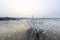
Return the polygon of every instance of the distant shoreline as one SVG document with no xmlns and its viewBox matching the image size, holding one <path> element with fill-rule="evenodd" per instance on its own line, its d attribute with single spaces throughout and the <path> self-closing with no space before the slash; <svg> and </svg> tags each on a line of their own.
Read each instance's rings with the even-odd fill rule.
<svg viewBox="0 0 60 40">
<path fill-rule="evenodd" d="M 0 17 L 0 20 L 16 20 L 16 18 L 6 17 Z"/>
<path fill-rule="evenodd" d="M 26 19 L 33 19 L 31 18 L 22 18 L 24 17 L 20 18 L 10 17 L 0 17 L 0 20 L 15 20 Z M 32 18 L 35 19 L 60 19 L 60 18 Z"/>
</svg>

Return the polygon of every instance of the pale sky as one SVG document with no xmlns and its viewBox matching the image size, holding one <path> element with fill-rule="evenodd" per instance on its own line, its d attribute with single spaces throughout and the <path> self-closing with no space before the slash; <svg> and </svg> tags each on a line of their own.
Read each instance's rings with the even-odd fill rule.
<svg viewBox="0 0 60 40">
<path fill-rule="evenodd" d="M 10 17 L 31 17 L 33 15 L 35 17 L 60 17 L 60 0 L 0 0 L 0 17 L 7 17 L 5 16 Z"/>
</svg>

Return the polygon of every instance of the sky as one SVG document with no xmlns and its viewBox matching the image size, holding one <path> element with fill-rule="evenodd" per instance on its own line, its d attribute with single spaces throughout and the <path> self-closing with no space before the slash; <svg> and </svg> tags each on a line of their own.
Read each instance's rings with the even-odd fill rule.
<svg viewBox="0 0 60 40">
<path fill-rule="evenodd" d="M 47 17 L 52 18 L 59 17 L 60 19 L 60 0 L 0 0 L 0 17 L 33 17 L 31 16 L 35 17 L 39 17 L 39 18 L 41 17 L 45 17 L 49 18 Z"/>
</svg>

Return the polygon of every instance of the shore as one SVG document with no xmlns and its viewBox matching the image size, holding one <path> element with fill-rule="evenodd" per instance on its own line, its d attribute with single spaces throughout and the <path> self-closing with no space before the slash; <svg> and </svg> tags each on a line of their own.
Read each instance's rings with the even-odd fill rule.
<svg viewBox="0 0 60 40">
<path fill-rule="evenodd" d="M 0 17 L 0 20 L 16 20 L 16 18 L 10 17 Z"/>
</svg>

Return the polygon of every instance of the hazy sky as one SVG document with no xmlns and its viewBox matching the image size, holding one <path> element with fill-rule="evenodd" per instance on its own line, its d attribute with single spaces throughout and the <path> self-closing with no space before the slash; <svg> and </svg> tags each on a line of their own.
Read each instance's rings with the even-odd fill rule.
<svg viewBox="0 0 60 40">
<path fill-rule="evenodd" d="M 33 15 L 35 17 L 60 17 L 60 0 L 0 0 L 0 17 L 7 17 L 5 16 L 12 17 L 31 17 Z"/>
</svg>

